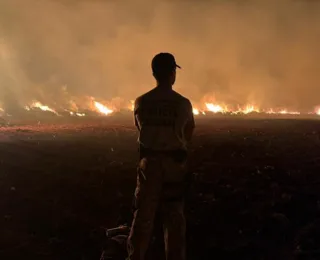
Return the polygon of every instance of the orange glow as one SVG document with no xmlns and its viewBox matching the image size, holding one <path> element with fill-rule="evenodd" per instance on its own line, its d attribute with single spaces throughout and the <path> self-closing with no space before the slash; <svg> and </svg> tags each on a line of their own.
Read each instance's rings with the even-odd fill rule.
<svg viewBox="0 0 320 260">
<path fill-rule="evenodd" d="M 207 111 L 209 111 L 215 113 L 224 113 L 227 111 L 223 108 L 222 107 L 222 106 L 216 104 L 210 103 L 205 103 L 205 105 L 207 109 Z"/>
<path fill-rule="evenodd" d="M 315 107 L 312 112 L 306 113 L 299 111 L 289 109 L 284 107 L 280 108 L 273 108 L 265 109 L 253 104 L 247 104 L 243 106 L 238 105 L 238 106 L 227 105 L 224 103 L 214 101 L 216 102 L 208 102 L 194 103 L 193 108 L 193 114 L 198 116 L 199 115 L 208 115 L 211 113 L 218 114 L 216 113 L 235 115 L 244 115 L 254 113 L 276 115 L 316 115 L 320 116 L 320 106 Z M 87 115 L 82 111 L 77 108 L 79 107 L 83 109 L 94 111 L 101 114 L 108 115 L 112 114 L 116 111 L 127 110 L 134 111 L 134 100 L 124 100 L 120 98 L 112 99 L 108 101 L 103 101 L 103 103 L 98 102 L 92 97 L 86 97 L 88 98 L 78 102 L 72 101 L 68 102 L 68 108 L 62 109 L 73 116 L 83 117 Z M 37 108 L 43 111 L 48 111 L 53 113 L 59 115 L 56 108 L 53 108 L 43 104 L 38 101 L 33 101 L 31 104 L 24 107 L 26 110 L 30 111 Z M 6 112 L 0 107 L 0 112 Z"/>
<path fill-rule="evenodd" d="M 42 110 L 43 111 L 49 111 L 55 114 L 58 114 L 55 110 L 51 108 L 46 105 L 42 105 L 40 102 L 37 101 L 33 102 L 30 106 L 26 106 L 25 109 L 27 110 L 31 110 L 31 108 L 38 108 Z"/>
<path fill-rule="evenodd" d="M 85 113 L 74 112 L 70 111 L 70 113 L 69 111 L 70 115 L 74 116 L 83 117 L 85 116 Z"/>
<path fill-rule="evenodd" d="M 231 111 L 232 113 L 239 114 L 237 113 L 247 114 L 255 112 L 259 113 L 260 112 L 259 108 L 255 107 L 257 106 L 251 105 L 247 105 L 243 108 L 237 108 L 239 109 L 233 112 Z"/>
<path fill-rule="evenodd" d="M 134 100 L 132 100 L 130 101 L 131 105 L 129 107 L 130 110 L 133 111 L 134 111 Z"/>
<path fill-rule="evenodd" d="M 109 115 L 109 114 L 113 113 L 113 110 L 112 110 L 100 103 L 96 101 L 94 101 L 94 105 L 98 112 L 99 112 L 105 115 Z"/>
<path fill-rule="evenodd" d="M 193 108 L 193 114 L 195 115 L 199 115 L 200 113 L 198 109 L 197 108 Z"/>
</svg>

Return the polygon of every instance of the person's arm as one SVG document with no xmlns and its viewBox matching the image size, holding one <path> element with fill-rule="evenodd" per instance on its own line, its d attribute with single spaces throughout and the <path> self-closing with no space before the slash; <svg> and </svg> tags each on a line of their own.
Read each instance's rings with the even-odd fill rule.
<svg viewBox="0 0 320 260">
<path fill-rule="evenodd" d="M 187 108 L 187 122 L 184 129 L 184 135 L 187 142 L 189 142 L 191 141 L 195 126 L 195 123 L 194 118 L 192 105 L 190 101 L 188 101 Z"/>
<path fill-rule="evenodd" d="M 139 132 L 140 131 L 140 127 L 138 121 L 137 116 L 139 104 L 138 100 L 135 100 L 134 107 L 134 113 L 133 111 L 134 119 L 134 124 L 137 128 Z"/>
</svg>

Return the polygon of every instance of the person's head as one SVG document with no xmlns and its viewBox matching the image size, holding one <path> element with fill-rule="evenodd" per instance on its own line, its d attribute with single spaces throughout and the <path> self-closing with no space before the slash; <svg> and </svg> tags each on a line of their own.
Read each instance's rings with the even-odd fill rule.
<svg viewBox="0 0 320 260">
<path fill-rule="evenodd" d="M 168 85 L 166 84 L 172 85 L 175 83 L 176 75 L 176 67 L 181 68 L 178 64 L 177 66 L 175 59 L 173 55 L 169 53 L 159 53 L 153 58 L 152 63 L 152 67 L 153 75 L 157 81 L 159 85 Z"/>
</svg>

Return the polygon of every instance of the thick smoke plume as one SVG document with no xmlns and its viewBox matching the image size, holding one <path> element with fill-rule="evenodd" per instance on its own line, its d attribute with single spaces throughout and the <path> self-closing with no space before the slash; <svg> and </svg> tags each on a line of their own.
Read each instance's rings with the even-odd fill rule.
<svg viewBox="0 0 320 260">
<path fill-rule="evenodd" d="M 320 4 L 316 1 L 271 0 L 259 1 L 203 1 L 157 1 L 143 0 L 121 1 L 84 0 L 80 1 L 62 0 L 0 0 L 0 99 L 6 107 L 23 106 L 32 100 L 38 100 L 44 103 L 63 106 L 69 102 L 85 96 L 91 96 L 107 100 L 117 97 L 132 99 L 154 86 L 150 65 L 152 57 L 158 52 L 165 51 L 172 52 L 183 69 L 178 74 L 176 89 L 189 97 L 194 101 L 199 101 L 205 96 L 214 96 L 216 100 L 231 104 L 241 104 L 249 102 L 268 107 L 285 106 L 308 111 L 320 103 L 320 53 L 319 49 L 320 37 Z"/>
</svg>

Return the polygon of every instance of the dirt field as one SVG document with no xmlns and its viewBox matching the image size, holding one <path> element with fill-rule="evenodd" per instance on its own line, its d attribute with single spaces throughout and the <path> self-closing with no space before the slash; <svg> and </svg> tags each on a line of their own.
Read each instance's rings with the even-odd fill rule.
<svg viewBox="0 0 320 260">
<path fill-rule="evenodd" d="M 194 187 L 188 198 L 187 210 L 188 224 L 188 259 L 320 259 L 320 121 L 304 120 L 293 120 L 213 119 L 199 119 L 190 156 L 190 169 L 195 178 Z M 90 122 L 81 120 L 72 123 L 38 124 L 27 126 L 13 126 L 0 128 L 0 259 L 99 259 L 101 251 L 100 227 L 112 227 L 130 220 L 131 201 L 134 189 L 137 158 L 136 132 L 130 120 L 96 119 Z"/>
</svg>

